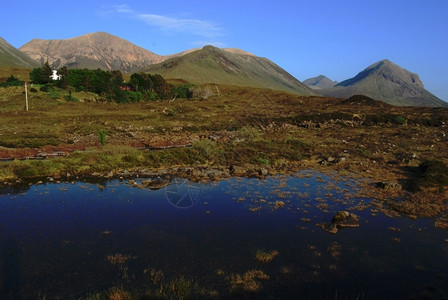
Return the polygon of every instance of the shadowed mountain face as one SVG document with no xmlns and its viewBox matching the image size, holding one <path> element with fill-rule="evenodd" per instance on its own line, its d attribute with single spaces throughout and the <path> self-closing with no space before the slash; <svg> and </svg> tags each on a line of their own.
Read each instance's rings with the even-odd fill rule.
<svg viewBox="0 0 448 300">
<path fill-rule="evenodd" d="M 97 32 L 69 39 L 59 40 L 46 40 L 34 39 L 21 47 L 20 50 L 42 65 L 48 60 L 49 64 L 54 68 L 59 68 L 65 65 L 70 68 L 80 68 L 112 70 L 119 70 L 126 73 L 133 72 L 154 63 L 162 61 L 163 57 L 135 45 L 121 38 L 102 32 Z"/>
<path fill-rule="evenodd" d="M 2 38 L 0 38 L 0 66 L 14 66 L 21 67 L 30 68 L 38 66 L 38 63 L 33 60 L 25 54 L 11 45 L 5 40 Z"/>
<path fill-rule="evenodd" d="M 161 74 L 164 78 L 182 79 L 194 83 L 218 83 L 239 86 L 246 86 L 266 88 L 288 92 L 303 95 L 316 95 L 316 93 L 270 60 L 256 56 L 238 49 L 221 49 L 210 46 L 206 46 L 199 50 L 192 52 L 180 57 L 175 57 L 158 64 L 150 66 L 144 69 L 145 72 Z"/>
<path fill-rule="evenodd" d="M 426 90 L 418 75 L 410 72 L 387 60 L 382 60 L 368 67 L 354 77 L 344 81 L 333 87 L 319 90 L 320 94 L 333 97 L 347 98 L 357 94 L 363 94 L 375 99 L 381 100 L 392 105 L 403 106 L 434 106 L 432 107 L 443 106 L 448 107 L 448 104 Z"/>
<path fill-rule="evenodd" d="M 313 89 L 324 89 L 329 88 L 334 86 L 339 82 L 330 80 L 328 77 L 321 75 L 319 75 L 319 76 L 307 79 L 304 81 L 303 82 L 304 84 Z"/>
</svg>

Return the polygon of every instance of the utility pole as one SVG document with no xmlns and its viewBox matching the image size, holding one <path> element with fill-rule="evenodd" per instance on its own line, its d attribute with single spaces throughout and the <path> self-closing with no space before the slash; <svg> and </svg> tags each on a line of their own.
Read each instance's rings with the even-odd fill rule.
<svg viewBox="0 0 448 300">
<path fill-rule="evenodd" d="M 27 88 L 27 84 L 25 81 L 25 89 L 26 103 L 26 111 L 28 111 L 28 103 Z"/>
</svg>

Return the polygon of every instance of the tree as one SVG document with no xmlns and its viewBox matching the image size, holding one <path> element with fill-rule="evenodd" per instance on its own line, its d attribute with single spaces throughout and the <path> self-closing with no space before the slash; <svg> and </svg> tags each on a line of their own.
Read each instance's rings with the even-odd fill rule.
<svg viewBox="0 0 448 300">
<path fill-rule="evenodd" d="M 45 66 L 34 68 L 30 73 L 30 78 L 33 83 L 40 84 L 46 84 L 51 82 L 52 80 L 51 76 L 53 72 L 47 60 L 47 62 L 43 65 Z"/>
<path fill-rule="evenodd" d="M 153 77 L 152 75 L 152 79 L 154 83 L 154 91 L 156 92 L 160 99 L 167 99 L 171 97 L 171 87 L 165 80 L 161 75 L 157 74 L 156 73 Z"/>
<path fill-rule="evenodd" d="M 67 89 L 69 84 L 68 77 L 68 68 L 65 66 L 64 66 L 59 69 L 58 69 L 57 73 L 60 77 L 60 79 L 58 82 L 58 86 L 64 89 Z"/>
</svg>

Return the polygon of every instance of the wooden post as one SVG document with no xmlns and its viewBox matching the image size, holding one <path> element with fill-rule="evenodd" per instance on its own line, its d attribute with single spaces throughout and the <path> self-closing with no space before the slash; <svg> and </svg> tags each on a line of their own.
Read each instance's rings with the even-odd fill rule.
<svg viewBox="0 0 448 300">
<path fill-rule="evenodd" d="M 28 103 L 27 88 L 27 84 L 25 81 L 25 89 L 26 103 L 26 111 L 28 111 Z"/>
</svg>

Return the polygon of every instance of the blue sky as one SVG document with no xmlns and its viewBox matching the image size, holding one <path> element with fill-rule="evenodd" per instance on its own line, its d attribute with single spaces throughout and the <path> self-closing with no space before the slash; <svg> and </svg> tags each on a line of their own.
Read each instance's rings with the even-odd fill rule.
<svg viewBox="0 0 448 300">
<path fill-rule="evenodd" d="M 194 0 L 184 1 L 87 1 L 83 0 L 73 1 L 3 1 L 0 13 L 0 36 L 17 48 L 34 38 L 47 39 L 65 39 L 93 32 L 102 31 L 118 36 L 146 49 L 161 55 L 177 53 L 185 50 L 210 44 L 220 47 L 239 48 L 270 59 L 301 81 L 322 74 L 334 80 L 341 81 L 352 77 L 371 64 L 383 59 L 388 59 L 408 70 L 419 74 L 426 88 L 444 101 L 448 101 L 448 0 L 442 0 L 288 0 L 266 1 L 261 0 L 199 1 Z"/>
</svg>

